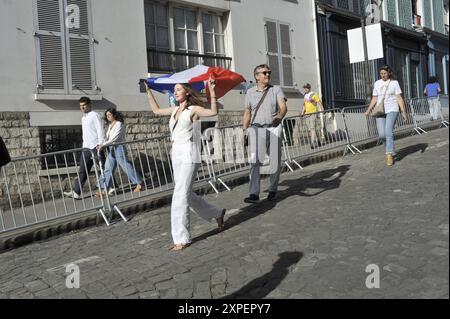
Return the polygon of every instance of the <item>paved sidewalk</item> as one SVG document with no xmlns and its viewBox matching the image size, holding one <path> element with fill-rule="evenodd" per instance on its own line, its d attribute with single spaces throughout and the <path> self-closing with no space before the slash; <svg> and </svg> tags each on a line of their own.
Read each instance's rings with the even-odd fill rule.
<svg viewBox="0 0 450 319">
<path fill-rule="evenodd" d="M 248 184 L 237 186 L 230 192 L 206 196 L 212 203 L 228 209 L 225 232 L 217 234 L 214 223 L 208 224 L 192 213 L 191 229 L 194 240 L 192 247 L 179 252 L 168 252 L 171 243 L 169 206 L 136 215 L 128 224 L 120 221 L 109 227 L 103 225 L 0 253 L 0 298 L 294 298 L 449 298 L 449 270 L 449 144 L 448 129 L 439 129 L 420 136 L 413 136 L 396 141 L 400 159 L 393 167 L 385 167 L 383 146 L 366 150 L 360 155 L 352 155 L 309 166 L 302 170 L 282 175 L 277 203 L 264 201 L 258 205 L 249 205 L 242 202 L 247 195 Z M 66 264 L 76 264 L 80 270 L 80 289 L 66 288 Z M 366 285 L 366 267 L 371 264 L 378 266 L 380 273 L 380 288 L 368 289 Z M 267 187 L 267 179 L 262 183 Z"/>
</svg>

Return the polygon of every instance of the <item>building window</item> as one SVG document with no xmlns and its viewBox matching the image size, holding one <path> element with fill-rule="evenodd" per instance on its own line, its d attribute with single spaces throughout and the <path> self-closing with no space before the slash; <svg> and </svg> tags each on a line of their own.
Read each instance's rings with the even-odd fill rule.
<svg viewBox="0 0 450 319">
<path fill-rule="evenodd" d="M 145 1 L 146 34 L 147 40 L 148 62 L 149 71 L 170 72 L 181 71 L 199 64 L 203 64 L 211 67 L 220 66 L 226 68 L 230 67 L 231 58 L 225 56 L 223 17 L 221 14 L 208 11 L 204 11 L 198 8 L 180 6 L 170 3 L 162 3 L 151 1 Z"/>
<path fill-rule="evenodd" d="M 62 127 L 40 127 L 39 130 L 40 144 L 41 154 L 45 154 L 78 148 L 82 148 L 82 130 L 81 126 L 66 126 Z M 75 166 L 77 159 L 71 154 L 60 154 L 53 156 L 48 156 L 42 159 L 41 164 L 42 169 L 71 166 Z"/>
<path fill-rule="evenodd" d="M 392 23 L 408 29 L 412 29 L 413 21 L 413 4 L 411 0 L 386 0 L 387 21 Z"/>
<path fill-rule="evenodd" d="M 444 4 L 443 0 L 423 0 L 422 2 L 423 10 L 424 26 L 438 32 L 446 33 L 444 21 Z"/>
<path fill-rule="evenodd" d="M 267 62 L 272 71 L 271 79 L 272 83 L 284 87 L 294 87 L 293 74 L 293 59 L 290 35 L 291 29 L 289 24 L 271 20 L 265 20 L 266 36 Z"/>
<path fill-rule="evenodd" d="M 34 0 L 34 24 L 37 53 L 37 93 L 72 94 L 97 94 L 94 73 L 93 42 L 92 40 L 90 0 Z"/>
<path fill-rule="evenodd" d="M 224 36 L 224 32 L 222 24 L 222 20 L 220 16 L 206 13 L 203 13 L 202 16 L 203 36 L 204 42 L 204 50 L 205 54 L 213 56 L 221 57 L 225 57 Z M 207 63 L 212 63 L 209 58 Z"/>
</svg>

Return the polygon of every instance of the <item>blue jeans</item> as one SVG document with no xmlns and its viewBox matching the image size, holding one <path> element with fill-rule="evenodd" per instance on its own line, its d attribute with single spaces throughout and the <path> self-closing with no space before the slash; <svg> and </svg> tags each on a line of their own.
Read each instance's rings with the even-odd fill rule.
<svg viewBox="0 0 450 319">
<path fill-rule="evenodd" d="M 141 176 L 136 172 L 132 164 L 127 156 L 127 152 L 126 147 L 122 145 L 109 147 L 109 153 L 106 160 L 104 173 L 105 177 L 104 183 L 100 182 L 100 188 L 102 189 L 105 183 L 108 190 L 113 186 L 112 181 L 114 173 L 117 167 L 117 163 L 128 176 L 131 184 L 141 184 L 143 180 Z"/>
<path fill-rule="evenodd" d="M 398 112 L 388 112 L 385 117 L 377 117 L 376 120 L 379 138 L 382 141 L 386 144 L 386 154 L 394 154 L 394 141 L 393 130 L 396 120 L 398 116 Z"/>
</svg>

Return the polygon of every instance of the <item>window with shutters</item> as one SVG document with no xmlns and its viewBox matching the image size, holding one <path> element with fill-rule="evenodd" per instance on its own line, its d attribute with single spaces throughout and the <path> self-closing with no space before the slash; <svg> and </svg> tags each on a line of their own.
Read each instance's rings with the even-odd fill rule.
<svg viewBox="0 0 450 319">
<path fill-rule="evenodd" d="M 423 10 L 424 26 L 438 32 L 446 33 L 444 21 L 444 4 L 443 0 L 423 0 L 422 4 L 423 6 Z"/>
<path fill-rule="evenodd" d="M 386 5 L 387 21 L 397 25 L 408 29 L 412 29 L 413 23 L 413 9 L 411 0 L 386 0 Z"/>
<path fill-rule="evenodd" d="M 398 25 L 405 28 L 410 29 L 412 29 L 412 23 L 413 25 L 412 16 L 413 18 L 412 4 L 411 0 L 398 0 L 398 9 L 397 7 L 398 13 Z"/>
<path fill-rule="evenodd" d="M 445 33 L 444 20 L 444 5 L 443 0 L 433 0 L 432 8 L 433 12 L 433 29 L 438 32 Z"/>
<path fill-rule="evenodd" d="M 371 1 L 372 0 L 320 0 L 320 2 L 332 5 L 337 8 L 353 12 L 357 14 L 364 15 L 365 13 L 365 9 L 370 5 Z"/>
<path fill-rule="evenodd" d="M 272 72 L 271 77 L 271 83 L 285 87 L 294 87 L 293 70 L 293 57 L 291 43 L 291 29 L 289 24 L 277 21 L 265 19 L 266 38 L 267 58 L 267 63 L 270 67 Z"/>
<path fill-rule="evenodd" d="M 93 43 L 91 35 L 91 22 L 90 0 L 34 0 L 34 23 L 37 52 L 37 93 L 72 94 L 97 94 L 94 73 L 94 66 Z"/>
<path fill-rule="evenodd" d="M 386 0 L 387 22 L 388 21 L 394 24 L 397 24 L 397 11 L 396 0 Z"/>
<path fill-rule="evenodd" d="M 149 72 L 159 71 L 160 72 L 172 72 L 181 71 L 199 64 L 203 64 L 211 67 L 220 66 L 226 68 L 230 67 L 231 58 L 225 56 L 225 38 L 222 14 L 204 10 L 199 8 L 183 6 L 176 3 L 168 2 L 159 2 L 146 0 L 144 3 L 145 7 L 145 14 L 148 60 Z"/>
</svg>

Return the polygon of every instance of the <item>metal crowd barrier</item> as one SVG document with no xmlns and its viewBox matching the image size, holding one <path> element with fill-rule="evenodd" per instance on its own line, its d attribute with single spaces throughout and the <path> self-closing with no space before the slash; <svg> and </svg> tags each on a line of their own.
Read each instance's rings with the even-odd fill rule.
<svg viewBox="0 0 450 319">
<path fill-rule="evenodd" d="M 210 176 L 210 183 L 214 190 L 218 193 L 216 186 L 218 181 L 221 184 L 228 190 L 230 189 L 223 180 L 224 177 L 242 172 L 250 169 L 250 164 L 248 160 L 248 148 L 244 146 L 244 136 L 246 135 L 243 130 L 241 125 L 236 125 L 232 126 L 207 128 L 203 134 L 204 155 L 203 155 L 208 165 L 208 169 Z"/>
<path fill-rule="evenodd" d="M 86 160 L 95 155 L 86 149 L 74 149 L 70 150 L 27 157 L 14 158 L 8 165 L 1 168 L 0 181 L 0 232 L 32 225 L 38 223 L 90 210 L 99 209 L 103 207 L 102 197 L 97 199 L 91 195 L 96 187 L 97 177 L 97 162 L 94 161 L 92 170 L 95 174 L 88 177 L 84 186 L 81 199 L 77 200 L 64 196 L 63 192 L 71 189 L 75 178 L 79 178 L 79 160 L 82 155 Z M 75 166 L 69 163 L 77 163 Z"/>
<path fill-rule="evenodd" d="M 299 160 L 324 151 L 339 148 L 343 148 L 354 153 L 354 150 L 350 147 L 343 117 L 339 109 L 332 109 L 314 113 L 304 116 L 294 116 L 283 119 L 283 146 L 287 164 L 293 163 L 300 168 Z"/>
<path fill-rule="evenodd" d="M 0 169 L 0 233 L 8 230 L 20 228 L 70 215 L 88 211 L 97 211 L 108 225 L 114 210 L 126 221 L 119 208 L 120 204 L 137 199 L 142 199 L 161 192 L 174 190 L 174 182 L 171 158 L 171 143 L 169 134 L 160 137 L 114 144 L 103 150 L 106 161 L 98 161 L 99 157 L 97 153 L 86 149 L 76 149 L 33 156 L 16 158 Z M 375 118 L 364 116 L 367 106 L 355 106 L 314 113 L 314 117 L 296 116 L 283 119 L 282 162 L 292 171 L 291 163 L 301 168 L 300 159 L 328 150 L 342 148 L 353 153 L 360 152 L 354 144 L 378 138 Z M 202 136 L 199 151 L 200 164 L 194 184 L 208 182 L 218 194 L 217 183 L 221 183 L 226 189 L 230 190 L 222 178 L 231 175 L 247 173 L 250 169 L 248 148 L 244 146 L 245 133 L 239 125 L 207 129 Z M 426 98 L 411 99 L 407 104 L 408 119 L 404 122 L 400 115 L 394 129 L 394 133 L 409 132 L 423 133 L 422 125 L 431 123 L 429 103 Z M 99 181 L 104 181 L 106 165 L 112 155 L 117 155 L 118 146 L 125 150 L 125 156 L 131 165 L 124 169 L 117 167 L 112 182 L 112 189 L 99 189 Z M 93 166 L 84 186 L 81 198 L 77 199 L 64 196 L 64 192 L 71 191 L 74 183 L 74 179 L 79 177 L 80 156 L 93 158 Z M 442 125 L 448 124 L 448 95 L 441 95 L 439 115 Z M 131 177 L 132 173 L 142 178 L 141 190 L 135 192 L 137 185 Z M 106 216 L 110 212 L 110 219 Z"/>
<path fill-rule="evenodd" d="M 0 205 L 0 232 L 19 228 L 85 211 L 96 210 L 108 225 L 115 211 L 126 221 L 119 208 L 120 204 L 166 191 L 174 190 L 173 170 L 171 160 L 171 143 L 169 135 L 151 139 L 113 144 L 104 149 L 99 153 L 86 149 L 76 149 L 27 157 L 16 158 L 9 164 L 1 168 L 0 191 L 1 198 Z M 93 164 L 81 194 L 80 198 L 65 196 L 63 192 L 72 192 L 74 183 L 74 179 L 79 177 L 80 155 L 85 158 L 84 165 L 87 170 L 86 163 L 91 157 Z M 108 189 L 104 183 L 107 163 L 112 164 L 112 157 L 118 160 L 122 153 L 131 165 L 121 168 L 118 163 L 113 175 L 112 188 Z M 200 164 L 194 183 L 207 182 L 211 180 L 208 164 L 203 160 Z M 132 174 L 140 176 L 142 180 L 140 191 L 134 191 L 137 186 L 131 177 Z M 118 148 L 126 149 L 124 153 L 118 152 Z M 99 156 L 102 151 L 105 155 Z"/>
</svg>

